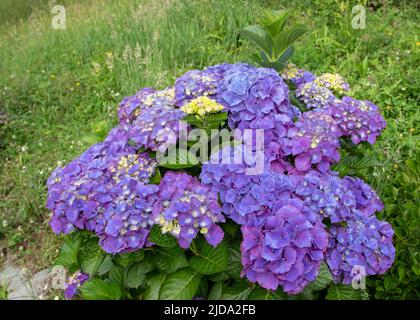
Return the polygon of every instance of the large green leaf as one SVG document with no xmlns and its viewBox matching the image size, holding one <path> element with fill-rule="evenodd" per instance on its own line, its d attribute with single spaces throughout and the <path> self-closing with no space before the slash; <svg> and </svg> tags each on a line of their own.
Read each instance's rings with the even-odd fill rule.
<svg viewBox="0 0 420 320">
<path fill-rule="evenodd" d="M 263 50 L 268 54 L 270 54 L 271 50 L 271 42 L 270 38 L 268 34 L 261 26 L 257 25 L 252 25 L 246 27 L 240 31 L 240 34 L 256 44 Z"/>
<path fill-rule="evenodd" d="M 81 243 L 81 239 L 73 234 L 72 234 L 65 239 L 61 247 L 59 255 L 55 262 L 56 265 L 61 265 L 68 268 L 69 269 L 74 266 L 79 264 L 78 263 L 78 255 Z"/>
<path fill-rule="evenodd" d="M 229 263 L 227 273 L 232 277 L 238 279 L 240 279 L 240 273 L 242 270 L 241 258 L 240 245 L 239 243 L 234 243 L 233 245 L 229 247 Z"/>
<path fill-rule="evenodd" d="M 251 289 L 247 281 L 235 281 L 233 285 L 224 289 L 223 292 L 221 299 L 226 300 L 246 300 L 250 294 L 251 293 Z"/>
<path fill-rule="evenodd" d="M 126 287 L 131 288 L 137 288 L 144 282 L 146 278 L 146 274 L 144 268 L 142 268 L 142 264 L 140 263 L 134 263 L 126 269 L 126 273 L 124 279 L 124 283 Z"/>
<path fill-rule="evenodd" d="M 187 151 L 181 151 L 177 148 L 176 151 L 169 151 L 169 155 L 165 157 L 161 157 L 157 158 L 158 162 L 158 166 L 174 170 L 178 169 L 189 168 L 197 165 L 199 162 L 198 158 L 191 152 Z"/>
<path fill-rule="evenodd" d="M 287 48 L 294 44 L 299 38 L 305 34 L 308 30 L 305 26 L 301 25 L 295 25 L 297 26 L 293 26 L 290 30 L 287 30 L 282 32 L 274 39 L 273 44 L 275 56 L 278 58 L 287 50 Z"/>
<path fill-rule="evenodd" d="M 164 247 L 173 247 L 177 246 L 177 240 L 171 235 L 167 233 L 164 234 L 163 235 L 159 226 L 156 225 L 152 227 L 152 228 L 149 235 L 149 240 L 159 246 Z"/>
<path fill-rule="evenodd" d="M 223 282 L 219 281 L 220 282 L 215 282 L 212 286 L 208 296 L 209 301 L 210 300 L 220 300 L 222 296 L 223 288 Z"/>
<path fill-rule="evenodd" d="M 103 280 L 98 278 L 94 278 L 85 282 L 80 288 L 81 295 L 84 299 L 89 300 L 117 300 L 121 298 L 122 294 L 120 287 L 117 284 Z"/>
<path fill-rule="evenodd" d="M 120 287 L 122 288 L 124 287 L 125 267 L 123 267 L 119 265 L 113 265 L 109 272 L 108 279 L 110 282 L 114 283 Z"/>
<path fill-rule="evenodd" d="M 359 300 L 361 299 L 361 295 L 360 290 L 356 290 L 354 289 L 350 286 L 339 284 L 338 285 L 334 284 L 335 285 L 330 286 L 327 293 L 326 299 L 329 300 Z"/>
<path fill-rule="evenodd" d="M 143 298 L 146 300 L 158 300 L 159 298 L 161 288 L 166 279 L 167 275 L 167 274 L 162 273 L 160 274 L 155 275 L 147 281 L 147 288 L 146 290 Z"/>
<path fill-rule="evenodd" d="M 179 300 L 191 300 L 194 296 L 197 291 L 200 284 L 201 275 L 196 272 L 190 268 L 186 267 L 188 268 L 181 269 L 172 274 L 169 275 L 164 282 L 160 292 L 160 299 L 165 300 L 172 300 L 170 299 Z"/>
<path fill-rule="evenodd" d="M 181 268 L 188 266 L 188 262 L 182 249 L 178 247 L 166 248 L 163 247 L 159 248 L 154 248 L 154 254 L 152 260 L 155 264 L 159 270 L 167 273 L 171 273 Z"/>
<path fill-rule="evenodd" d="M 79 258 L 81 262 L 81 268 L 83 272 L 88 273 L 92 278 L 96 274 L 104 259 L 105 253 L 98 244 L 97 239 L 92 238 L 87 241 L 80 250 Z"/>
<path fill-rule="evenodd" d="M 265 27 L 269 32 L 272 38 L 275 38 L 282 30 L 289 16 L 289 13 L 285 11 L 275 11 L 266 14 L 266 21 L 264 25 Z"/>
<path fill-rule="evenodd" d="M 106 254 L 100 266 L 97 271 L 97 273 L 100 277 L 101 276 L 109 272 L 113 266 L 112 257 L 110 254 Z"/>
<path fill-rule="evenodd" d="M 198 243 L 198 251 L 194 253 L 197 254 L 190 259 L 189 263 L 192 268 L 201 274 L 208 275 L 217 273 L 225 271 L 228 269 L 229 258 L 229 254 L 227 245 L 225 241 L 221 242 L 216 248 L 210 245 L 202 239 Z"/>
<path fill-rule="evenodd" d="M 132 263 L 139 262 L 143 260 L 144 258 L 144 252 L 141 250 L 140 250 L 133 252 L 129 253 L 119 254 L 115 256 L 114 255 L 114 260 L 117 264 L 121 266 L 126 267 Z"/>
<path fill-rule="evenodd" d="M 320 267 L 318 277 L 306 287 L 308 290 L 312 290 L 316 291 L 325 289 L 332 282 L 333 278 L 331 273 L 326 263 L 324 262 L 323 262 Z"/>
</svg>

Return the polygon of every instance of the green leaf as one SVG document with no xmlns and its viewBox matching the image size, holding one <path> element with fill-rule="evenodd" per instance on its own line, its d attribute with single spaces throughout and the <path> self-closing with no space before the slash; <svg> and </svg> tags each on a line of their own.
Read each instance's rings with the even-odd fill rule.
<svg viewBox="0 0 420 320">
<path fill-rule="evenodd" d="M 164 247 L 173 247 L 177 246 L 177 240 L 173 236 L 168 233 L 162 234 L 160 227 L 156 225 L 154 225 L 151 230 L 149 236 L 149 240 L 159 246 Z"/>
<path fill-rule="evenodd" d="M 163 274 L 158 274 L 154 276 L 147 281 L 147 286 L 148 286 L 146 290 L 143 298 L 146 300 L 158 300 L 159 298 L 161 288 L 166 279 L 167 275 L 168 274 L 161 273 Z"/>
<path fill-rule="evenodd" d="M 287 49 L 289 47 L 292 45 L 301 37 L 307 32 L 309 31 L 305 26 L 301 25 L 295 25 L 297 26 L 293 26 L 290 30 L 287 30 L 282 32 L 274 39 L 273 43 L 274 51 L 276 58 L 276 59 L 280 58 Z"/>
<path fill-rule="evenodd" d="M 97 271 L 97 273 L 100 277 L 101 276 L 109 272 L 113 266 L 112 257 L 111 255 L 107 254 L 106 254 L 100 266 Z"/>
<path fill-rule="evenodd" d="M 247 27 L 246 27 L 240 31 L 240 34 L 243 35 L 243 36 L 256 44 L 263 50 L 268 54 L 270 54 L 271 50 L 271 40 L 269 35 L 261 26 L 257 25 L 252 25 Z"/>
<path fill-rule="evenodd" d="M 187 300 L 191 300 L 194 296 L 197 291 L 200 284 L 201 276 L 196 272 L 190 268 L 186 267 L 188 268 L 181 269 L 172 274 L 169 275 L 164 282 L 160 294 L 160 299 L 167 300 L 172 300 L 170 299 L 178 300 L 182 299 Z"/>
<path fill-rule="evenodd" d="M 151 184 L 159 184 L 161 180 L 161 176 L 160 169 L 157 167 L 156 166 L 155 173 L 150 179 L 149 182 Z"/>
<path fill-rule="evenodd" d="M 105 253 L 98 244 L 96 239 L 92 238 L 87 241 L 80 250 L 80 254 L 81 268 L 84 273 L 88 273 L 92 278 L 96 274 L 104 259 Z"/>
<path fill-rule="evenodd" d="M 109 274 L 108 279 L 110 282 L 114 283 L 120 287 L 122 287 L 124 286 L 125 268 L 121 266 L 117 265 L 114 265 L 110 270 Z"/>
<path fill-rule="evenodd" d="M 217 247 L 214 247 L 209 244 L 205 240 L 201 239 L 198 243 L 198 251 L 194 253 L 197 254 L 190 259 L 189 263 L 192 268 L 201 274 L 208 275 L 217 273 L 225 271 L 228 269 L 229 258 L 229 254 L 227 245 L 225 241 L 221 242 Z"/>
<path fill-rule="evenodd" d="M 89 300 L 117 300 L 121 298 L 122 294 L 120 287 L 117 284 L 103 280 L 98 278 L 94 278 L 85 282 L 80 288 L 81 295 L 84 299 Z"/>
<path fill-rule="evenodd" d="M 250 294 L 248 297 L 249 300 L 283 300 L 284 298 L 282 295 L 276 292 L 275 292 L 258 287 L 256 287 Z"/>
<path fill-rule="evenodd" d="M 224 272 L 220 272 L 222 273 L 218 273 L 207 276 L 208 280 L 215 282 L 221 281 L 225 281 L 229 279 L 230 277 L 230 275 Z"/>
<path fill-rule="evenodd" d="M 65 239 L 60 250 L 59 256 L 55 262 L 56 265 L 61 265 L 69 269 L 71 269 L 73 266 L 78 265 L 78 255 L 81 243 L 81 239 L 77 236 L 73 234 L 72 234 Z"/>
<path fill-rule="evenodd" d="M 329 300 L 359 300 L 361 299 L 361 295 L 360 290 L 356 290 L 354 289 L 350 286 L 339 284 L 338 285 L 334 284 L 335 285 L 330 286 L 327 293 L 326 299 Z"/>
<path fill-rule="evenodd" d="M 251 293 L 251 289 L 247 281 L 243 280 L 244 281 L 237 281 L 230 287 L 225 288 L 222 295 L 221 299 L 224 300 L 246 300 L 250 294 Z"/>
<path fill-rule="evenodd" d="M 268 13 L 266 16 L 266 20 L 265 27 L 269 32 L 272 38 L 275 38 L 282 30 L 289 16 L 289 13 L 285 11 L 273 11 L 275 12 Z"/>
<path fill-rule="evenodd" d="M 140 263 L 134 263 L 127 268 L 126 273 L 124 279 L 124 283 L 126 287 L 131 288 L 138 288 L 144 281 L 146 277 L 146 273 L 143 271 L 145 271 Z"/>
<path fill-rule="evenodd" d="M 227 273 L 232 277 L 238 279 L 240 279 L 240 273 L 242 270 L 241 258 L 240 245 L 239 243 L 235 243 L 230 247 L 229 248 L 229 263 Z"/>
<path fill-rule="evenodd" d="M 121 266 L 126 267 L 132 263 L 142 261 L 144 258 L 144 253 L 142 250 L 138 250 L 138 251 L 130 253 L 119 254 L 114 257 L 114 261 Z"/>
<path fill-rule="evenodd" d="M 167 273 L 171 273 L 181 268 L 188 266 L 188 262 L 182 249 L 178 247 L 167 248 L 161 247 L 154 250 L 154 254 L 152 259 L 158 269 L 162 271 Z"/>
<path fill-rule="evenodd" d="M 293 46 L 289 46 L 284 52 L 276 61 L 277 65 L 278 63 L 278 69 L 275 70 L 279 70 L 283 69 L 283 68 L 286 63 L 291 57 L 294 53 L 294 50 Z"/>
<path fill-rule="evenodd" d="M 307 289 L 317 291 L 322 290 L 328 287 L 328 286 L 333 280 L 332 274 L 331 273 L 326 263 L 324 262 L 320 265 L 319 273 L 316 279 L 307 286 Z"/>
<path fill-rule="evenodd" d="M 169 151 L 169 155 L 162 157 L 158 158 L 158 166 L 166 168 L 175 170 L 180 169 L 189 168 L 197 165 L 199 162 L 198 158 L 192 153 L 188 151 L 184 151 L 180 152 L 177 148 L 175 151 Z"/>
<path fill-rule="evenodd" d="M 220 300 L 222 296 L 223 288 L 223 284 L 220 280 L 219 282 L 215 282 L 211 288 L 208 297 L 209 300 Z"/>
<path fill-rule="evenodd" d="M 215 129 L 219 128 L 219 126 L 227 120 L 227 112 L 221 112 L 212 114 L 206 116 L 205 120 L 205 124 L 207 129 Z"/>
</svg>

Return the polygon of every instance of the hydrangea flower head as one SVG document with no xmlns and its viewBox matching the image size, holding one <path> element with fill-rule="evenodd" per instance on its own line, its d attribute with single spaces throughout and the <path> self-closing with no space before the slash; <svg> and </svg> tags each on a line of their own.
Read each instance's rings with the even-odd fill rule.
<svg viewBox="0 0 420 320">
<path fill-rule="evenodd" d="M 172 234 L 178 241 L 182 248 L 188 248 L 193 240 L 199 233 L 203 234 L 206 240 L 213 246 L 219 244 L 223 239 L 224 234 L 222 228 L 216 224 L 225 221 L 225 220 L 218 202 L 217 194 L 211 191 L 209 187 L 202 184 L 194 177 L 182 172 L 167 172 L 161 181 L 159 188 L 159 195 L 160 201 L 155 206 L 153 210 L 153 222 L 161 227 L 162 232 Z"/>
<path fill-rule="evenodd" d="M 66 299 L 71 299 L 75 297 L 78 291 L 78 289 L 83 283 L 89 279 L 89 275 L 84 273 L 80 271 L 77 271 L 70 277 L 67 280 L 65 287 L 64 295 Z"/>
<path fill-rule="evenodd" d="M 216 113 L 221 111 L 224 110 L 224 106 L 211 99 L 206 96 L 202 96 L 197 98 L 196 98 L 187 103 L 180 108 L 184 113 L 189 114 L 194 114 L 200 116 L 198 117 L 202 117 L 207 114 Z"/>
<path fill-rule="evenodd" d="M 325 73 L 315 79 L 314 82 L 318 85 L 327 88 L 337 94 L 342 95 L 346 92 L 350 90 L 350 85 L 345 81 L 343 77 L 338 74 L 326 73 Z"/>
<path fill-rule="evenodd" d="M 385 120 L 379 112 L 378 107 L 369 101 L 360 101 L 347 96 L 346 96 L 341 100 L 343 101 L 332 104 L 331 109 L 331 113 L 344 136 L 350 136 L 353 143 L 357 144 L 363 141 L 366 141 L 373 145 L 376 141 L 376 138 L 380 135 L 386 124 Z"/>
<path fill-rule="evenodd" d="M 334 225 L 330 229 L 330 239 L 326 256 L 326 260 L 331 270 L 337 281 L 341 281 L 345 284 L 350 284 L 355 276 L 355 270 L 363 268 L 365 275 L 371 275 L 382 274 L 390 268 L 395 258 L 395 249 L 392 243 L 392 239 L 394 232 L 392 228 L 388 223 L 378 220 L 375 216 L 367 217 L 363 215 L 358 215 L 357 219 L 351 220 L 347 222 L 347 227 Z"/>
<path fill-rule="evenodd" d="M 333 93 L 327 88 L 323 86 L 319 85 L 313 80 L 312 82 L 304 83 L 298 86 L 296 90 L 296 96 L 306 104 L 307 109 L 327 109 L 329 105 L 337 100 Z"/>
<path fill-rule="evenodd" d="M 281 76 L 283 79 L 292 81 L 295 85 L 296 86 L 313 81 L 316 77 L 311 73 L 310 72 L 303 69 L 299 68 L 294 64 L 289 62 L 283 70 Z"/>
<path fill-rule="evenodd" d="M 311 169 L 312 165 L 316 165 L 320 171 L 325 172 L 328 170 L 331 164 L 338 161 L 340 156 L 338 150 L 340 147 L 339 138 L 341 134 L 336 125 L 334 120 L 327 111 L 309 111 L 302 114 L 301 118 L 289 129 L 287 134 L 288 140 L 284 147 L 285 154 L 296 156 L 295 161 L 295 166 L 297 170 L 303 172 Z"/>
<path fill-rule="evenodd" d="M 328 237 L 323 225 L 317 221 L 310 222 L 305 213 L 305 208 L 302 202 L 296 199 L 281 201 L 275 205 L 272 212 L 268 215 L 264 224 L 260 226 L 251 224 L 242 226 L 243 240 L 241 247 L 243 271 L 241 276 L 246 276 L 249 281 L 256 282 L 265 289 L 275 290 L 281 285 L 284 291 L 290 294 L 296 294 L 302 291 L 307 284 L 316 278 L 320 265 L 324 258 L 324 253 L 327 247 Z"/>
</svg>

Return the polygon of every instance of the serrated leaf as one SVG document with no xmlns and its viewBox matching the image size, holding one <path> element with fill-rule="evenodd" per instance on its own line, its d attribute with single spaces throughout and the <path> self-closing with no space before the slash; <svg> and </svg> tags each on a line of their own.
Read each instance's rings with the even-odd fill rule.
<svg viewBox="0 0 420 320">
<path fill-rule="evenodd" d="M 88 273 L 90 277 L 93 277 L 96 273 L 101 265 L 105 257 L 105 253 L 98 244 L 96 239 L 92 238 L 87 241 L 80 250 L 80 254 L 81 268 L 84 273 Z"/>
<path fill-rule="evenodd" d="M 159 227 L 160 226 L 155 225 L 156 226 L 153 226 L 149 234 L 149 240 L 159 246 L 164 247 L 173 247 L 177 246 L 177 240 L 171 235 L 167 233 L 163 235 Z"/>
<path fill-rule="evenodd" d="M 117 300 L 121 298 L 122 294 L 120 287 L 117 284 L 103 280 L 98 278 L 94 278 L 85 282 L 80 288 L 81 295 L 84 299 L 89 300 Z"/>
<path fill-rule="evenodd" d="M 220 272 L 222 273 L 218 273 L 207 276 L 208 280 L 215 282 L 221 281 L 225 281 L 229 279 L 230 278 L 229 274 L 228 274 L 224 272 Z"/>
<path fill-rule="evenodd" d="M 208 244 L 205 240 L 201 239 L 198 246 L 198 251 L 194 253 L 197 254 L 190 259 L 189 263 L 192 268 L 201 274 L 208 275 L 217 273 L 225 271 L 228 269 L 229 258 L 229 254 L 227 245 L 225 241 L 221 242 L 216 248 Z"/>
<path fill-rule="evenodd" d="M 119 254 L 115 256 L 114 257 L 114 261 L 118 264 L 124 267 L 126 267 L 130 264 L 134 262 L 138 262 L 142 261 L 144 257 L 144 252 L 141 250 L 137 250 L 139 251 L 129 253 Z"/>
<path fill-rule="evenodd" d="M 223 291 L 221 299 L 224 300 L 246 300 L 250 294 L 251 293 L 251 289 L 246 281 L 237 281 L 230 287 L 225 288 Z"/>
<path fill-rule="evenodd" d="M 167 273 L 171 273 L 181 268 L 188 266 L 188 262 L 182 249 L 178 247 L 166 248 L 162 247 L 154 249 L 154 254 L 152 260 L 158 269 L 162 271 Z"/>
<path fill-rule="evenodd" d="M 160 299 L 167 300 L 172 300 L 170 299 L 179 300 L 191 300 L 195 295 L 197 291 L 200 284 L 201 276 L 196 272 L 190 268 L 186 267 L 188 268 L 181 269 L 169 275 L 164 282 L 161 289 L 160 295 Z"/>
<path fill-rule="evenodd" d="M 359 300 L 361 299 L 361 295 L 359 290 L 356 290 L 349 286 L 344 285 L 340 284 L 333 284 L 335 285 L 330 286 L 327 293 L 326 299 L 329 300 Z"/>
<path fill-rule="evenodd" d="M 328 287 L 329 284 L 333 281 L 333 277 L 326 263 L 324 262 L 323 262 L 320 267 L 318 277 L 306 287 L 308 290 L 312 290 L 317 291 L 322 290 Z"/>
<path fill-rule="evenodd" d="M 147 281 L 147 285 L 148 287 L 145 292 L 144 297 L 145 300 L 158 300 L 159 298 L 161 288 L 166 279 L 167 275 L 168 274 L 161 273 L 163 274 L 158 274 L 154 276 Z"/>
<path fill-rule="evenodd" d="M 100 277 L 101 276 L 109 272 L 113 266 L 112 257 L 111 255 L 107 254 L 106 254 L 100 266 L 97 271 L 97 273 Z"/>
<path fill-rule="evenodd" d="M 240 279 L 240 272 L 242 271 L 241 256 L 240 247 L 238 242 L 238 244 L 234 243 L 228 250 L 229 254 L 229 261 L 227 273 L 232 277 L 238 279 Z"/>
<path fill-rule="evenodd" d="M 215 282 L 212 286 L 208 296 L 208 300 L 220 300 L 222 296 L 223 288 L 223 284 L 220 280 L 219 282 Z"/>
<path fill-rule="evenodd" d="M 121 287 L 125 286 L 124 285 L 125 268 L 122 267 L 118 265 L 113 265 L 113 266 L 110 270 L 108 278 L 109 281 L 114 283 Z"/>
<path fill-rule="evenodd" d="M 60 249 L 60 252 L 58 257 L 55 262 L 56 265 L 61 265 L 69 269 L 74 266 L 79 264 L 78 263 L 78 255 L 81 243 L 81 239 L 78 237 L 74 235 L 69 235 L 64 241 Z"/>
<path fill-rule="evenodd" d="M 126 287 L 131 288 L 138 288 L 144 281 L 146 277 L 146 273 L 144 273 L 144 269 L 143 269 L 141 264 L 139 263 L 134 263 L 127 268 L 126 273 L 124 279 L 124 283 Z"/>
<path fill-rule="evenodd" d="M 246 27 L 240 31 L 240 34 L 244 36 L 244 37 L 258 45 L 258 46 L 268 54 L 270 54 L 271 48 L 271 42 L 270 38 L 268 34 L 261 26 L 257 25 L 253 25 Z"/>
</svg>

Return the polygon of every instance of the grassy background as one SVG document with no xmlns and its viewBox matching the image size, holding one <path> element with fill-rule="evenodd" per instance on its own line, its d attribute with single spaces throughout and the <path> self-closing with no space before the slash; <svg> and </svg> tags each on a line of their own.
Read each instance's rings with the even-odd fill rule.
<svg viewBox="0 0 420 320">
<path fill-rule="evenodd" d="M 1 0 L 0 5 L 0 232 L 1 264 L 7 261 L 24 265 L 34 270 L 49 266 L 57 253 L 59 239 L 53 235 L 48 225 L 49 214 L 45 208 L 46 192 L 46 179 L 59 162 L 66 162 L 82 152 L 92 143 L 102 138 L 117 122 L 116 111 L 119 100 L 145 86 L 163 87 L 171 84 L 177 76 L 190 69 L 223 62 L 251 61 L 252 47 L 237 36 L 237 29 L 257 21 L 262 8 L 289 9 L 295 22 L 307 24 L 314 31 L 302 40 L 292 61 L 318 74 L 324 72 L 338 72 L 351 83 L 353 97 L 371 100 L 380 106 L 389 125 L 376 145 L 363 150 L 378 164 L 355 172 L 374 186 L 385 203 L 386 209 L 378 215 L 392 224 L 396 232 L 397 258 L 393 268 L 385 275 L 368 279 L 371 298 L 419 298 L 420 285 L 419 226 L 420 219 L 418 174 L 419 170 L 419 77 L 420 49 L 418 9 L 415 1 L 372 1 L 367 4 L 367 25 L 365 30 L 351 29 L 351 10 L 356 1 L 321 0 L 287 1 L 228 0 L 220 1 L 189 0 L 109 1 L 60 1 L 66 6 L 66 30 L 51 29 L 51 1 Z"/>
</svg>

